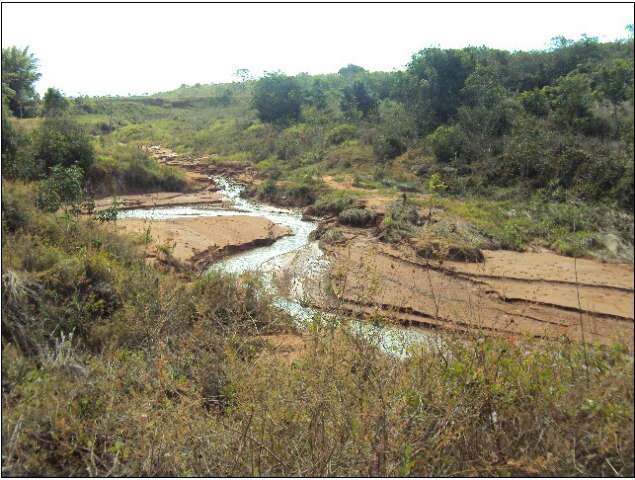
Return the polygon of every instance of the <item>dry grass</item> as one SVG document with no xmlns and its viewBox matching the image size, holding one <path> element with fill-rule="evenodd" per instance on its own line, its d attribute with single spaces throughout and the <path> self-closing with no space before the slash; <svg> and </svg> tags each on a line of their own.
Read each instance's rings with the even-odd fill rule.
<svg viewBox="0 0 635 480">
<path fill-rule="evenodd" d="M 2 325 L 2 465 L 4 475 L 90 476 L 259 475 L 633 475 L 633 356 L 620 348 L 583 350 L 578 344 L 534 341 L 515 345 L 502 339 L 445 339 L 445 349 L 414 348 L 405 359 L 384 354 L 373 337 L 353 336 L 343 323 L 317 319 L 307 328 L 303 353 L 292 359 L 266 352 L 266 335 L 292 331 L 288 319 L 272 306 L 257 277 L 212 276 L 189 284 L 145 265 L 135 246 L 113 234 L 108 227 L 36 212 L 25 195 L 13 203 L 12 228 L 3 225 L 3 317 L 11 325 L 25 325 L 23 315 L 39 320 L 23 332 L 37 348 L 27 348 Z M 5 185 L 4 196 L 24 194 Z"/>
</svg>

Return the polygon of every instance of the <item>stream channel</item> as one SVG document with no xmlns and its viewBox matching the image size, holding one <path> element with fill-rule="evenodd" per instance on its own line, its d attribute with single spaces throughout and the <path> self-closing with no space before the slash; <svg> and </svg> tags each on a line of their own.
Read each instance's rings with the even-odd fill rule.
<svg viewBox="0 0 635 480">
<path fill-rule="evenodd" d="M 330 262 L 319 247 L 317 241 L 310 241 L 310 234 L 318 227 L 316 222 L 302 220 L 302 215 L 298 210 L 284 209 L 263 204 L 241 197 L 243 186 L 224 177 L 212 177 L 225 201 L 222 207 L 216 205 L 204 206 L 185 206 L 130 210 L 119 212 L 119 218 L 141 218 L 151 220 L 198 216 L 227 216 L 244 215 L 265 217 L 274 223 L 289 227 L 294 234 L 282 238 L 270 245 L 249 250 L 224 258 L 213 265 L 209 270 L 220 270 L 230 273 L 239 274 L 250 271 L 257 271 L 262 274 L 265 285 L 274 295 L 274 304 L 292 316 L 300 328 L 306 328 L 309 322 L 327 319 L 334 320 L 333 315 L 308 305 L 314 297 L 323 294 L 330 266 Z M 353 319 L 346 319 L 348 328 L 356 334 L 364 336 L 377 342 L 381 349 L 388 353 L 402 357 L 406 355 L 413 344 L 440 345 L 441 340 L 435 334 L 424 331 L 393 326 L 377 325 Z M 277 288 L 275 278 L 283 274 L 289 286 L 285 295 Z"/>
</svg>

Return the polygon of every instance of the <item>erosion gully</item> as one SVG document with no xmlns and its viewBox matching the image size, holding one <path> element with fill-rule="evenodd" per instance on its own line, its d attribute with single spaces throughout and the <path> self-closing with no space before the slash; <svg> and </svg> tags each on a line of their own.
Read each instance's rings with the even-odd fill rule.
<svg viewBox="0 0 635 480">
<path fill-rule="evenodd" d="M 213 179 L 228 206 L 185 206 L 129 210 L 120 212 L 120 218 L 142 218 L 152 220 L 199 216 L 232 216 L 239 215 L 260 216 L 291 229 L 294 234 L 282 238 L 268 246 L 256 248 L 227 257 L 214 264 L 209 271 L 218 270 L 234 274 L 240 274 L 252 271 L 262 273 L 265 286 L 274 296 L 274 304 L 294 318 L 299 328 L 307 328 L 311 322 L 320 321 L 337 322 L 336 317 L 315 307 L 316 299 L 323 295 L 330 264 L 329 260 L 319 247 L 317 241 L 310 240 L 310 234 L 318 227 L 315 222 L 304 220 L 299 210 L 283 209 L 256 202 L 241 196 L 244 187 L 228 178 L 214 175 Z M 374 340 L 384 352 L 402 357 L 406 356 L 413 346 L 423 344 L 431 347 L 440 346 L 441 340 L 434 333 L 395 326 L 376 325 L 346 317 L 345 322 L 352 333 Z M 278 286 L 280 277 L 284 277 L 287 287 L 283 289 Z"/>
</svg>

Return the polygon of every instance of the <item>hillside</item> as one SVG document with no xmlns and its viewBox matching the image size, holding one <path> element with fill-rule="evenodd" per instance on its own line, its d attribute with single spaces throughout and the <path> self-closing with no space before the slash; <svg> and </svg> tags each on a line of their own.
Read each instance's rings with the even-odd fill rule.
<svg viewBox="0 0 635 480">
<path fill-rule="evenodd" d="M 52 87 L 40 100 L 32 87 L 39 74 L 29 49 L 3 48 L 2 181 L 2 474 L 17 476 L 630 476 L 634 475 L 633 146 L 633 27 L 628 38 L 607 44 L 586 36 L 575 42 L 557 37 L 548 51 L 510 52 L 480 47 L 420 50 L 401 72 L 371 72 L 351 64 L 332 74 L 288 76 L 279 72 L 228 84 L 199 84 L 146 96 L 68 98 Z"/>
</svg>

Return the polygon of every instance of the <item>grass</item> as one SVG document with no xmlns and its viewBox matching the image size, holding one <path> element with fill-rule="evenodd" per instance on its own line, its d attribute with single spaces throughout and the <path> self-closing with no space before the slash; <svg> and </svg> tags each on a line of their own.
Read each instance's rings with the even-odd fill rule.
<svg viewBox="0 0 635 480">
<path fill-rule="evenodd" d="M 254 166 L 262 185 L 252 191 L 262 200 L 282 205 L 302 207 L 311 206 L 310 214 L 339 214 L 343 206 L 330 205 L 334 192 L 325 185 L 316 185 L 312 179 L 329 175 L 336 179 L 353 177 L 353 186 L 360 190 L 354 195 L 382 195 L 395 198 L 405 191 L 420 206 L 438 205 L 453 219 L 470 225 L 488 239 L 488 247 L 521 251 L 534 246 L 546 247 L 564 255 L 587 256 L 632 261 L 633 226 L 632 213 L 620 211 L 611 206 L 586 202 L 570 206 L 565 200 L 538 193 L 528 194 L 519 187 L 480 187 L 482 196 L 469 194 L 471 177 L 462 177 L 454 170 L 439 166 L 425 143 L 420 142 L 389 163 L 381 163 L 374 153 L 371 140 L 375 126 L 361 122 L 348 123 L 334 114 L 305 111 L 303 120 L 286 128 L 275 128 L 259 121 L 249 102 L 249 87 L 197 85 L 149 97 L 93 99 L 85 112 L 79 108 L 77 117 L 99 137 L 103 178 L 118 168 L 131 169 L 125 158 L 117 158 L 119 145 L 161 144 L 194 158 L 205 155 L 211 157 L 206 161 Z M 147 172 L 123 172 L 123 177 L 138 177 L 150 190 L 180 188 L 174 174 L 158 172 L 148 167 Z M 425 192 L 425 175 L 437 169 L 457 193 L 430 200 Z M 417 229 L 405 229 L 395 236 L 400 238 L 417 236 Z M 579 219 L 575 229 L 568 219 Z"/>
<path fill-rule="evenodd" d="M 610 233 L 619 238 L 625 245 L 632 244 L 632 218 L 627 214 L 617 212 L 603 205 L 546 201 L 536 195 L 521 203 L 516 200 L 489 200 L 478 198 L 455 199 L 448 197 L 434 200 L 438 206 L 445 210 L 450 216 L 460 219 L 476 228 L 488 241 L 488 245 L 474 245 L 489 248 L 499 248 L 522 251 L 532 245 L 546 247 L 564 255 L 577 256 L 598 255 L 607 258 L 615 257 L 615 253 L 607 250 L 605 234 Z"/>
<path fill-rule="evenodd" d="M 448 337 L 442 351 L 415 346 L 405 360 L 380 351 L 376 338 L 354 336 L 346 328 L 316 318 L 304 334 L 304 353 L 290 361 L 267 346 L 266 335 L 294 331 L 289 318 L 274 307 L 257 276 L 238 277 L 216 274 L 189 282 L 156 270 L 144 263 L 140 244 L 115 235 L 111 224 L 38 211 L 33 203 L 32 184 L 3 183 L 3 243 L 3 247 L 2 430 L 3 473 L 11 475 L 142 475 L 329 476 L 428 475 L 633 475 L 633 356 L 620 348 L 596 348 L 567 343 L 482 338 L 476 330 L 471 339 Z"/>
<path fill-rule="evenodd" d="M 90 188 L 96 195 L 124 194 L 159 191 L 183 191 L 188 187 L 183 172 L 172 167 L 162 165 L 150 157 L 136 145 L 130 144 L 98 148 L 96 162 L 88 173 Z"/>
</svg>

